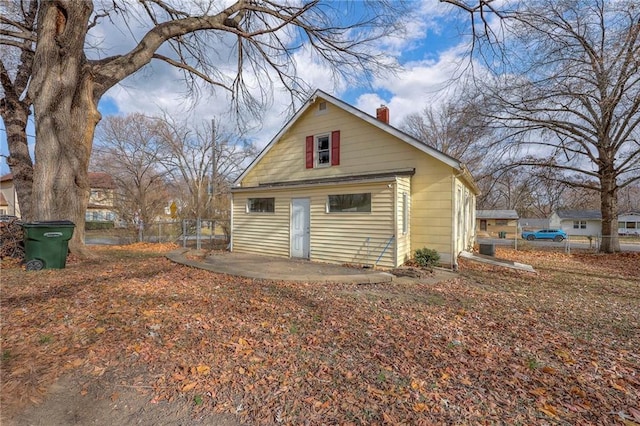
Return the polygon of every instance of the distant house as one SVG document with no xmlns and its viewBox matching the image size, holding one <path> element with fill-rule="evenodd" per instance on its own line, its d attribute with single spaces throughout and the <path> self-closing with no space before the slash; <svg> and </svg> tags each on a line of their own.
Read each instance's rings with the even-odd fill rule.
<svg viewBox="0 0 640 426">
<path fill-rule="evenodd" d="M 381 106 L 374 117 L 318 89 L 239 177 L 232 189 L 232 251 L 303 259 L 340 264 L 344 263 L 395 267 L 409 261 L 415 249 L 428 248 L 438 250 L 443 264 L 456 265 L 459 253 L 472 247 L 475 237 L 475 199 L 479 191 L 467 169 L 461 162 L 400 131 L 389 124 L 389 109 Z"/>
<path fill-rule="evenodd" d="M 13 182 L 12 174 L 11 173 L 0 176 L 0 214 L 20 217 L 20 211 L 17 196 Z"/>
<path fill-rule="evenodd" d="M 493 237 L 498 237 L 501 232 L 514 235 L 518 233 L 518 213 L 514 210 L 476 210 L 476 232 L 478 236 Z"/>
<path fill-rule="evenodd" d="M 91 192 L 88 205 L 85 216 L 85 221 L 115 221 L 114 204 L 114 195 L 115 185 L 110 175 L 105 173 L 89 173 L 88 176 L 91 188 Z M 0 177 L 0 210 L 1 214 L 14 215 L 21 218 L 20 209 L 14 184 L 12 174 L 10 173 Z"/>
<path fill-rule="evenodd" d="M 618 235 L 640 235 L 640 212 L 631 212 L 620 215 L 618 218 Z"/>
<path fill-rule="evenodd" d="M 116 214 L 113 212 L 115 199 L 114 193 L 115 189 L 115 184 L 111 176 L 106 173 L 90 173 L 88 175 L 91 188 L 90 196 L 85 215 L 85 221 L 96 222 L 114 222 L 116 219 Z"/>
<path fill-rule="evenodd" d="M 595 236 L 601 234 L 602 224 L 602 218 L 600 210 L 557 210 L 549 217 L 549 227 L 563 230 L 569 235 Z"/>
</svg>

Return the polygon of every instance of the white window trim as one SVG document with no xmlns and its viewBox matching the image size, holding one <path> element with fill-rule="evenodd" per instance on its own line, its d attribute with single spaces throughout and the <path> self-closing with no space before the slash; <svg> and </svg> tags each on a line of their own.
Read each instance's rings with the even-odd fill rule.
<svg viewBox="0 0 640 426">
<path fill-rule="evenodd" d="M 314 135 L 314 166 L 317 168 L 331 167 L 332 160 L 331 155 L 332 146 L 331 133 L 325 133 L 323 134 Z M 323 164 L 319 163 L 320 156 L 319 145 L 319 139 L 326 137 L 328 141 L 328 147 L 329 161 Z"/>
</svg>

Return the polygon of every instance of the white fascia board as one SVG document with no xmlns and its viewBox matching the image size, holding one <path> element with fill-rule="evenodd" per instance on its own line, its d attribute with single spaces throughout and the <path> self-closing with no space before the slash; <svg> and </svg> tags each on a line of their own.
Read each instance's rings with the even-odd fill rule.
<svg viewBox="0 0 640 426">
<path fill-rule="evenodd" d="M 467 170 L 463 163 L 425 144 L 405 133 L 388 124 L 381 121 L 371 115 L 364 112 L 318 89 L 313 94 L 290 120 L 286 124 L 244 171 L 234 182 L 234 186 L 239 184 L 253 167 L 257 164 L 302 115 L 306 112 L 309 107 L 315 103 L 318 97 L 323 99 L 340 108 L 354 115 L 368 123 L 388 133 L 421 151 L 435 158 L 460 172 Z"/>
</svg>

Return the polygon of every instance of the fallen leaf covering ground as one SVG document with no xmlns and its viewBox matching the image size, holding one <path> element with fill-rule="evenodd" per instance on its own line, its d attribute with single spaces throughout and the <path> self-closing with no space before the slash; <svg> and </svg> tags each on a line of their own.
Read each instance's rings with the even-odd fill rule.
<svg viewBox="0 0 640 426">
<path fill-rule="evenodd" d="M 91 261 L 68 260 L 67 269 L 27 272 L 6 261 L 1 272 L 2 416 L 9 416 L 44 399 L 48 388 L 58 377 L 73 375 L 85 379 L 86 387 L 99 380 L 117 382 L 105 398 L 118 399 L 117 385 L 134 388 L 151 407 L 185 399 L 192 407 L 185 415 L 193 419 L 203 412 L 232 413 L 239 422 L 250 424 L 610 424 L 640 425 L 640 254 L 566 254 L 554 252 L 497 250 L 497 256 L 534 265 L 537 275 L 464 261 L 459 277 L 433 285 L 410 279 L 375 285 L 298 283 L 245 279 L 172 264 L 161 255 L 172 247 L 163 245 L 136 245 L 94 249 L 101 258 Z"/>
</svg>

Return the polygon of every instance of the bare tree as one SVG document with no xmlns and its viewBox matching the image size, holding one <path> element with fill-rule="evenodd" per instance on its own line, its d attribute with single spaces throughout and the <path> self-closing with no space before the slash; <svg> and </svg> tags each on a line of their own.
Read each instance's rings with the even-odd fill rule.
<svg viewBox="0 0 640 426">
<path fill-rule="evenodd" d="M 401 129 L 432 147 L 463 162 L 475 176 L 479 175 L 490 145 L 488 139 L 492 129 L 484 122 L 484 118 L 479 112 L 480 106 L 472 101 L 456 97 L 437 106 L 429 105 L 425 107 L 421 113 L 414 113 L 407 116 L 401 125 Z"/>
<path fill-rule="evenodd" d="M 32 219 L 32 195 L 33 163 L 29 152 L 26 129 L 31 107 L 31 98 L 27 92 L 34 57 L 33 48 L 35 41 L 34 35 L 38 1 L 20 3 L 0 2 L 0 116 L 4 123 L 7 135 L 7 140 L 10 156 L 6 159 L 13 175 L 13 180 L 21 208 L 22 219 L 28 221 Z M 21 25 L 7 25 L 10 16 Z"/>
<path fill-rule="evenodd" d="M 371 42 L 388 35 L 399 27 L 397 3 L 382 1 L 366 3 L 351 15 L 327 2 L 315 0 L 301 3 L 283 0 L 239 0 L 227 2 L 201 1 L 141 0 L 138 5 L 118 1 L 36 0 L 12 0 L 18 12 L 0 14 L 0 45 L 17 50 L 24 72 L 17 89 L 28 96 L 21 99 L 32 104 L 35 117 L 36 139 L 32 192 L 33 199 L 27 216 L 40 220 L 64 218 L 74 220 L 77 226 L 69 247 L 76 253 L 84 255 L 84 216 L 89 196 L 88 168 L 95 128 L 101 117 L 97 109 L 98 102 L 109 89 L 154 60 L 162 61 L 180 69 L 195 89 L 195 80 L 201 80 L 230 95 L 237 110 L 257 111 L 257 107 L 270 99 L 274 80 L 289 91 L 293 97 L 303 95 L 308 89 L 298 76 L 293 54 L 303 49 L 313 53 L 314 59 L 329 65 L 334 74 L 352 79 L 384 70 L 389 66 L 372 47 Z M 108 17 L 114 22 L 116 13 L 128 23 L 137 20 L 148 30 L 127 53 L 99 59 L 90 59 L 87 37 L 91 29 Z M 21 142 L 11 142 L 12 170 L 28 169 L 30 159 L 20 155 Z M 235 64 L 228 64 L 218 56 L 229 46 L 235 47 Z M 23 126 L 7 126 L 8 139 L 17 141 L 25 131 Z M 258 81 L 259 95 L 254 97 L 247 82 L 247 75 Z M 3 120 L 13 122 L 13 109 L 3 108 Z M 168 46 L 167 52 L 159 53 L 160 46 Z M 37 11 L 35 25 L 31 11 Z M 11 94 L 5 89 L 3 101 Z"/>
<path fill-rule="evenodd" d="M 617 198 L 619 190 L 640 181 L 640 50 L 640 8 L 635 1 L 620 0 L 566 1 L 539 0 L 517 3 L 518 9 L 497 11 L 491 1 L 468 2 L 442 0 L 467 10 L 479 25 L 475 27 L 475 52 L 499 73 L 491 85 L 483 86 L 487 116 L 501 126 L 507 136 L 503 141 L 519 151 L 520 159 L 513 164 L 555 170 L 554 181 L 575 187 L 599 192 L 603 242 L 599 248 L 604 252 L 619 251 L 617 235 Z M 492 21 L 497 18 L 499 26 Z"/>
<path fill-rule="evenodd" d="M 479 182 L 482 194 L 477 203 L 479 209 L 512 209 L 517 211 L 519 215 L 526 216 L 531 209 L 534 202 L 534 183 L 529 175 L 523 174 L 511 169 L 498 168 L 498 169 L 486 175 Z"/>
<path fill-rule="evenodd" d="M 133 224 L 135 219 L 141 220 L 146 226 L 161 213 L 167 205 L 169 197 L 166 181 L 168 174 L 161 166 L 163 152 L 160 137 L 158 120 L 139 114 L 132 114 L 125 116 L 109 116 L 97 126 L 95 150 L 91 161 L 94 169 L 111 174 L 116 184 L 115 210 L 120 220 Z"/>
<path fill-rule="evenodd" d="M 230 185 L 257 153 L 256 148 L 241 136 L 227 130 L 216 120 L 196 127 L 185 121 L 175 120 L 166 114 L 161 121 L 160 139 L 164 155 L 162 163 L 176 188 L 181 189 L 176 194 L 181 206 L 180 215 L 186 218 L 227 218 L 229 207 L 227 201 Z"/>
</svg>

